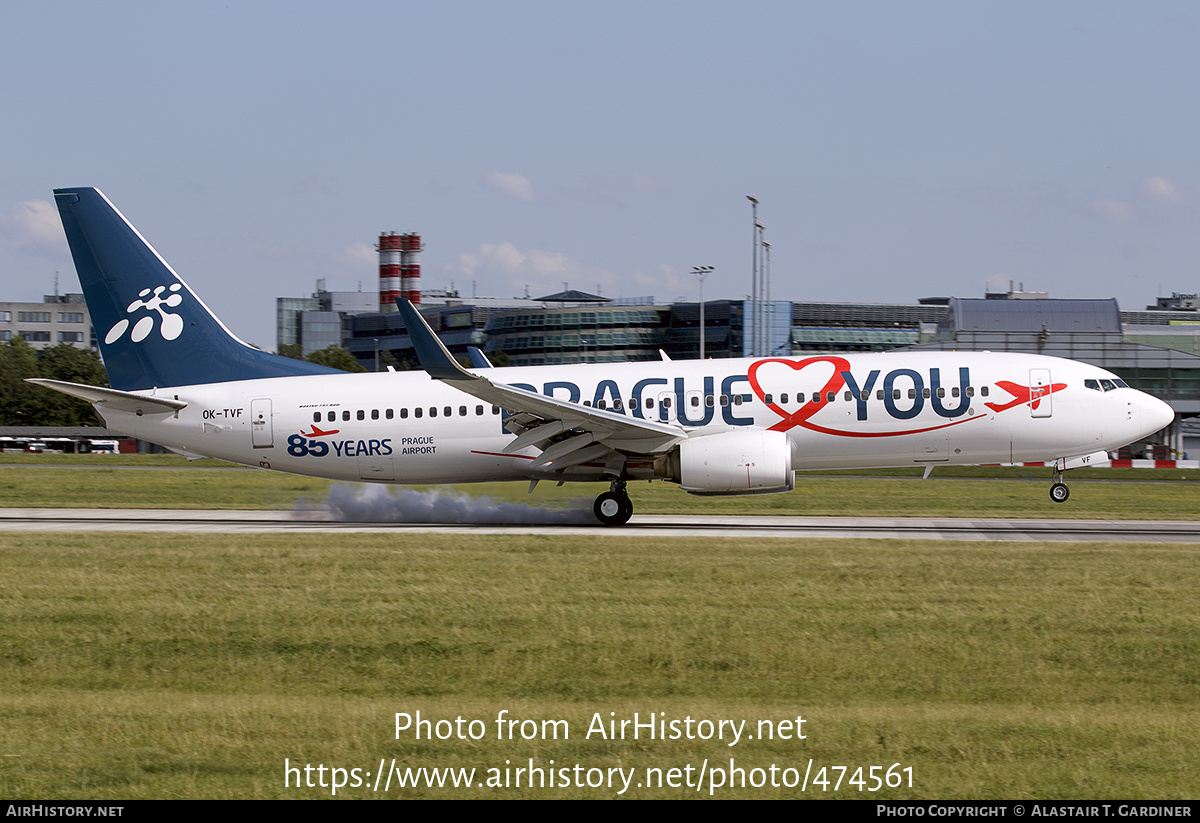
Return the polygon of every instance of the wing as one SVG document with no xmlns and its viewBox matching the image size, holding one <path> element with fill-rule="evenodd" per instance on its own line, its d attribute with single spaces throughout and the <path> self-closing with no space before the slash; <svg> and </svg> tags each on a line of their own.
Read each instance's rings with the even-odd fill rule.
<svg viewBox="0 0 1200 823">
<path fill-rule="evenodd" d="M 688 436 L 680 426 L 641 419 L 553 398 L 500 382 L 468 371 L 458 364 L 409 301 L 400 299 L 397 303 L 422 367 L 429 375 L 481 400 L 511 412 L 505 428 L 518 436 L 504 448 L 504 453 L 513 453 L 529 447 L 539 448 L 543 453 L 531 464 L 534 469 L 559 470 L 583 462 L 609 456 L 614 452 L 649 454 L 664 452 Z"/>
</svg>

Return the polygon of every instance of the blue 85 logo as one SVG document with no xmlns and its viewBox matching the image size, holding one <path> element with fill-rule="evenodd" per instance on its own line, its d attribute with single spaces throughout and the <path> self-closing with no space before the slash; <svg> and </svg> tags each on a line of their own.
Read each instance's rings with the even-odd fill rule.
<svg viewBox="0 0 1200 823">
<path fill-rule="evenodd" d="M 308 439 L 299 434 L 295 434 L 288 437 L 288 455 L 299 457 L 309 456 L 322 457 L 328 454 L 330 446 L 326 442 Z"/>
</svg>

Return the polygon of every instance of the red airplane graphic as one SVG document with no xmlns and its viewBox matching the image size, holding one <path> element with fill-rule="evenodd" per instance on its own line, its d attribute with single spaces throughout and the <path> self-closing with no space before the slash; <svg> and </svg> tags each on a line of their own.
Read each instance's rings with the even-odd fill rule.
<svg viewBox="0 0 1200 823">
<path fill-rule="evenodd" d="M 314 438 L 322 436 L 333 435 L 338 434 L 340 430 L 335 430 L 325 431 L 318 428 L 317 426 L 313 425 L 312 432 L 305 432 L 301 431 L 301 435 L 307 438 Z"/>
<path fill-rule="evenodd" d="M 1030 404 L 1032 409 L 1037 409 L 1040 404 L 1042 398 L 1066 388 L 1068 384 L 1062 383 L 1056 383 L 1050 386 L 1032 387 L 1015 383 L 1010 381 L 997 381 L 996 386 L 1003 389 L 1016 399 L 1002 405 L 987 402 L 983 405 L 995 412 L 1000 412 L 1022 404 Z"/>
</svg>

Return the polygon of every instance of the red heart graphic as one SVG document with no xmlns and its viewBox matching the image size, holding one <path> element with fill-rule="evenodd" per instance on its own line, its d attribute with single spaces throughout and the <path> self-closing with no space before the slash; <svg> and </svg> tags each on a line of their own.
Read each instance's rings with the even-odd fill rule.
<svg viewBox="0 0 1200 823">
<path fill-rule="evenodd" d="M 765 405 L 782 418 L 781 421 L 771 426 L 770 430 L 785 431 L 801 424 L 823 407 L 824 403 L 807 403 L 794 413 L 790 413 L 773 402 L 767 402 L 765 393 L 758 380 L 757 371 L 764 365 L 774 363 L 783 364 L 796 371 L 800 371 L 814 363 L 831 363 L 835 370 L 821 391 L 822 395 L 839 390 L 846 384 L 841 372 L 850 370 L 850 364 L 845 358 L 833 356 L 819 356 L 797 361 L 786 359 L 771 359 L 757 361 L 750 366 L 747 377 L 755 393 Z"/>
</svg>

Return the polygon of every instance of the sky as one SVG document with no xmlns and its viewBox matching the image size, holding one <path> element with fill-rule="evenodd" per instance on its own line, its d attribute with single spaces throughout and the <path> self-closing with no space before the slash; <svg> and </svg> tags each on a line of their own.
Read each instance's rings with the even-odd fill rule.
<svg viewBox="0 0 1200 823">
<path fill-rule="evenodd" d="M 496 297 L 547 294 L 568 286 L 613 297 L 653 296 L 661 302 L 698 299 L 693 266 L 714 266 L 705 283 L 705 299 L 741 298 L 751 290 L 753 193 L 770 247 L 774 299 L 911 303 L 925 296 L 979 297 L 1013 283 L 1057 297 L 1116 297 L 1124 309 L 1143 308 L 1160 294 L 1200 291 L 1195 261 L 1200 250 L 1200 8 L 1189 2 L 726 2 L 379 2 L 98 3 L 66 1 L 0 4 L 0 301 L 40 300 L 43 294 L 80 290 L 51 194 L 55 186 L 99 187 L 239 338 L 273 350 L 275 297 L 310 295 L 319 277 L 333 290 L 378 289 L 377 236 L 385 230 L 423 235 L 422 286 Z"/>
</svg>

